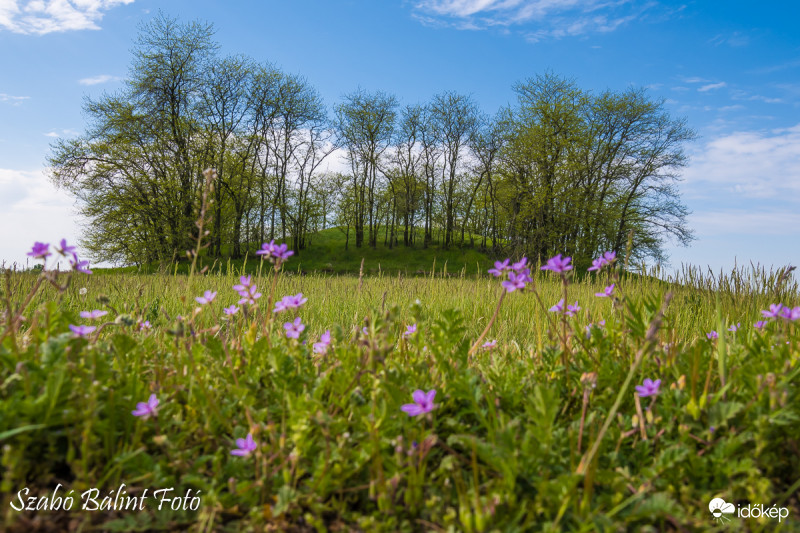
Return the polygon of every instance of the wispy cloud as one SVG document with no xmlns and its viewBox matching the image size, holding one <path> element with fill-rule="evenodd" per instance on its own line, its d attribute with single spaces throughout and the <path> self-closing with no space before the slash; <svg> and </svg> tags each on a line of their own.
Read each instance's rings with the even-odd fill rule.
<svg viewBox="0 0 800 533">
<path fill-rule="evenodd" d="M 730 234 L 745 235 L 791 235 L 796 233 L 796 229 L 800 224 L 800 213 L 787 210 L 778 211 L 774 210 L 732 209 L 728 210 L 711 210 L 693 214 L 689 216 L 689 224 L 696 229 L 701 236 L 710 236 Z M 781 223 L 776 223 L 777 219 Z"/>
<path fill-rule="evenodd" d="M 3 208 L 0 212 L 0 225 L 15 230 L 4 232 L 0 242 L 0 260 L 11 262 L 15 261 L 24 266 L 26 262 L 25 254 L 34 241 L 52 242 L 64 237 L 71 243 L 76 241 L 81 219 L 75 216 L 73 201 L 50 183 L 46 170 L 21 170 L 0 168 L 0 196 Z M 26 223 L 19 224 L 20 219 Z"/>
<path fill-rule="evenodd" d="M 79 135 L 77 131 L 70 129 L 63 129 L 59 132 L 54 130 L 43 134 L 44 136 L 53 138 L 66 137 L 71 137 Z"/>
<path fill-rule="evenodd" d="M 742 198 L 779 199 L 784 202 L 791 202 L 795 211 L 800 213 L 800 123 L 794 127 L 764 131 L 742 131 L 720 136 L 701 147 L 684 173 L 687 188 L 693 196 L 718 197 L 721 191 Z"/>
<path fill-rule="evenodd" d="M 414 5 L 413 16 L 426 25 L 443 26 L 459 29 L 481 29 L 516 26 L 528 41 L 537 42 L 544 39 L 569 37 L 595 33 L 609 33 L 641 17 L 656 4 L 651 2 L 634 6 L 626 0 L 418 0 Z"/>
<path fill-rule="evenodd" d="M 15 33 L 26 34 L 42 35 L 54 32 L 61 32 L 73 30 L 99 29 L 98 23 L 106 11 L 119 5 L 130 4 L 135 0 L 0 0 L 0 27 Z"/>
<path fill-rule="evenodd" d="M 720 34 L 715 36 L 707 42 L 716 46 L 722 45 L 724 44 L 733 47 L 740 47 L 748 45 L 750 41 L 749 37 L 739 32 L 734 32 L 734 33 L 727 35 Z"/>
<path fill-rule="evenodd" d="M 756 94 L 751 94 L 746 91 L 738 89 L 731 92 L 731 98 L 735 100 L 760 101 L 767 103 L 775 104 L 779 103 L 783 103 L 783 99 L 776 97 L 770 97 L 762 95 Z"/>
<path fill-rule="evenodd" d="M 28 96 L 15 96 L 4 93 L 0 93 L 0 102 L 7 103 L 14 105 L 20 105 L 24 101 L 31 98 Z"/>
<path fill-rule="evenodd" d="M 79 81 L 80 84 L 89 86 L 94 85 L 106 83 L 112 81 L 117 81 L 121 79 L 120 77 L 105 74 L 95 76 L 81 79 Z"/>
<path fill-rule="evenodd" d="M 713 83 L 704 85 L 697 89 L 699 93 L 700 92 L 706 92 L 722 88 L 727 86 L 727 82 L 720 82 L 716 83 Z"/>
</svg>

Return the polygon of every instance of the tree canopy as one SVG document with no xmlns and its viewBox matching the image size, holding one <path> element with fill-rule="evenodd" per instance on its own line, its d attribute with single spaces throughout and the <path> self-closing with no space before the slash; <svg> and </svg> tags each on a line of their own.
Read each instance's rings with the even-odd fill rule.
<svg viewBox="0 0 800 533">
<path fill-rule="evenodd" d="M 82 240 L 95 259 L 121 263 L 168 262 L 184 256 L 195 236 L 203 169 L 216 168 L 208 254 L 239 257 L 271 238 L 291 240 L 294 249 L 304 250 L 317 230 L 338 225 L 355 246 L 424 246 L 475 246 L 501 253 L 545 258 L 560 252 L 585 261 L 604 250 L 628 251 L 638 258 L 664 259 L 664 244 L 669 237 L 685 245 L 693 238 L 677 188 L 680 169 L 688 162 L 683 147 L 695 137 L 683 119 L 671 118 L 661 101 L 652 100 L 642 88 L 596 93 L 579 88 L 576 82 L 547 72 L 515 84 L 516 101 L 492 116 L 484 114 L 469 95 L 443 90 L 428 102 L 402 105 L 392 93 L 359 89 L 343 97 L 330 115 L 318 92 L 305 79 L 244 56 L 221 56 L 212 25 L 181 21 L 160 14 L 142 26 L 132 52 L 131 71 L 121 91 L 84 101 L 87 129 L 79 138 L 56 141 L 49 159 L 53 181 L 75 196 L 87 221 Z M 349 172 L 328 172 L 322 163 L 338 148 L 349 163 Z"/>
</svg>

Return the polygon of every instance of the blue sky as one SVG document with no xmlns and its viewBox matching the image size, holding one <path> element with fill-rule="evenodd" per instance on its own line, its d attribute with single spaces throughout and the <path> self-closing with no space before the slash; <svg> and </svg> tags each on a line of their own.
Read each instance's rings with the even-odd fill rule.
<svg viewBox="0 0 800 533">
<path fill-rule="evenodd" d="M 452 89 L 471 95 L 490 114 L 513 100 L 513 83 L 546 71 L 575 79 L 582 88 L 597 91 L 645 86 L 653 98 L 664 98 L 671 115 L 684 117 L 700 137 L 686 149 L 691 158 L 680 186 L 683 200 L 694 213 L 688 218 L 698 238 L 689 248 L 668 246 L 673 268 L 686 263 L 727 269 L 751 261 L 769 265 L 800 264 L 800 31 L 800 2 L 700 1 L 687 2 L 600 0 L 273 0 L 224 2 L 189 0 L 0 0 L 0 259 L 23 262 L 33 240 L 77 239 L 81 223 L 71 199 L 46 181 L 46 155 L 54 138 L 74 136 L 85 129 L 81 108 L 83 98 L 117 90 L 128 71 L 131 47 L 139 24 L 161 10 L 170 15 L 213 22 L 222 53 L 242 53 L 306 77 L 319 91 L 330 107 L 355 88 L 393 92 L 402 103 L 426 102 L 436 92 Z"/>
</svg>

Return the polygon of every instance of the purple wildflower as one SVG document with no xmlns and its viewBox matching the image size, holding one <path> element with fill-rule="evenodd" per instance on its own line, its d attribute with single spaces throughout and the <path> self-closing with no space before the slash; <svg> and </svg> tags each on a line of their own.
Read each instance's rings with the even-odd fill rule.
<svg viewBox="0 0 800 533">
<path fill-rule="evenodd" d="M 604 292 L 600 293 L 595 293 L 596 298 L 597 297 L 610 297 L 614 294 L 613 293 L 615 286 L 615 284 L 611 284 L 610 286 L 605 287 Z"/>
<path fill-rule="evenodd" d="M 660 378 L 654 381 L 648 378 L 645 378 L 642 386 L 636 386 L 635 388 L 640 397 L 644 398 L 645 397 L 656 395 L 658 394 L 661 382 Z"/>
<path fill-rule="evenodd" d="M 288 249 L 288 245 L 284 243 L 283 244 L 275 246 L 274 250 L 274 254 L 276 258 L 282 261 L 286 261 L 291 256 L 295 253 Z"/>
<path fill-rule="evenodd" d="M 409 337 L 417 332 L 417 325 L 416 323 L 411 325 L 406 326 L 406 330 L 403 334 L 404 337 Z"/>
<path fill-rule="evenodd" d="M 754 327 L 759 330 L 764 328 L 767 324 L 767 321 L 762 320 L 755 323 L 754 322 Z"/>
<path fill-rule="evenodd" d="M 210 304 L 215 298 L 218 292 L 213 292 L 207 289 L 202 297 L 196 297 L 195 300 L 202 305 Z"/>
<path fill-rule="evenodd" d="M 73 332 L 76 337 L 83 337 L 91 333 L 96 330 L 96 326 L 91 326 L 81 325 L 77 326 L 73 325 L 69 325 L 69 329 Z"/>
<path fill-rule="evenodd" d="M 251 276 L 246 276 L 242 275 L 244 276 L 240 276 L 240 284 L 234 285 L 232 289 L 238 292 L 247 291 L 252 284 L 251 280 Z"/>
<path fill-rule="evenodd" d="M 145 321 L 139 321 L 138 326 L 140 331 L 147 330 L 151 329 L 152 327 L 148 319 Z"/>
<path fill-rule="evenodd" d="M 26 255 L 30 256 L 36 259 L 44 259 L 52 254 L 49 250 L 49 244 L 39 242 L 35 242 L 30 252 L 29 251 Z"/>
<path fill-rule="evenodd" d="M 496 277 L 500 277 L 505 271 L 509 270 L 510 266 L 509 267 L 510 259 L 506 258 L 503 262 L 495 261 L 494 264 L 494 268 L 488 270 L 488 272 Z"/>
<path fill-rule="evenodd" d="M 732 332 L 736 332 L 741 326 L 741 323 L 740 322 L 735 325 L 731 325 L 728 329 L 728 331 Z"/>
<path fill-rule="evenodd" d="M 68 246 L 66 239 L 61 239 L 60 245 L 57 249 L 58 253 L 64 256 L 68 256 L 70 254 L 76 254 L 76 247 L 72 246 Z"/>
<path fill-rule="evenodd" d="M 92 274 L 92 272 L 89 268 L 89 260 L 80 261 L 76 254 L 74 252 L 72 255 L 72 259 L 70 259 L 70 263 L 74 270 L 86 274 Z"/>
<path fill-rule="evenodd" d="M 571 257 L 562 258 L 562 254 L 558 254 L 547 261 L 546 265 L 541 267 L 541 270 L 550 270 L 556 273 L 562 273 L 573 269 L 573 266 L 569 264 L 571 261 Z"/>
<path fill-rule="evenodd" d="M 605 263 L 604 262 L 603 257 L 595 259 L 592 262 L 592 266 L 587 269 L 587 271 L 597 271 L 601 270 Z"/>
<path fill-rule="evenodd" d="M 524 289 L 527 282 L 530 282 L 531 280 L 528 274 L 530 270 L 526 269 L 519 273 L 513 271 L 509 272 L 508 279 L 500 284 L 510 293 L 517 289 Z"/>
<path fill-rule="evenodd" d="M 564 299 L 562 298 L 558 303 L 549 309 L 550 312 L 563 313 L 564 311 Z"/>
<path fill-rule="evenodd" d="M 331 341 L 331 335 L 329 330 L 326 330 L 321 336 L 319 342 L 313 344 L 313 352 L 319 354 L 326 354 Z"/>
<path fill-rule="evenodd" d="M 261 249 L 256 252 L 256 255 L 262 255 L 268 258 L 272 257 L 275 248 L 274 239 L 267 243 L 263 243 Z"/>
<path fill-rule="evenodd" d="M 715 330 L 712 330 L 712 331 L 706 334 L 706 335 L 709 340 L 718 339 L 719 335 L 718 334 Z"/>
<path fill-rule="evenodd" d="M 603 255 L 592 261 L 592 267 L 588 267 L 588 271 L 600 271 L 604 267 L 613 263 L 616 259 L 616 253 L 613 251 L 606 251 Z"/>
<path fill-rule="evenodd" d="M 291 296 L 287 296 L 283 297 L 281 301 L 276 302 L 276 306 L 273 310 L 274 313 L 278 313 L 288 309 L 298 308 L 304 304 L 308 299 L 303 297 L 302 293 L 298 293 L 297 295 Z"/>
<path fill-rule="evenodd" d="M 231 451 L 231 455 L 242 456 L 247 456 L 256 450 L 258 446 L 256 442 L 255 442 L 251 433 L 248 433 L 246 439 L 240 438 L 236 439 L 236 444 L 237 448 Z"/>
<path fill-rule="evenodd" d="M 108 314 L 108 311 L 96 310 L 90 311 L 80 311 L 80 317 L 86 319 L 95 319 L 99 318 Z"/>
<path fill-rule="evenodd" d="M 240 291 L 239 294 L 242 298 L 240 299 L 238 303 L 241 304 L 255 305 L 255 301 L 262 296 L 263 293 L 257 292 L 257 288 L 255 285 L 251 285 L 245 290 Z"/>
<path fill-rule="evenodd" d="M 410 416 L 416 416 L 430 412 L 434 407 L 434 399 L 437 391 L 433 389 L 426 393 L 424 391 L 417 389 L 412 394 L 413 403 L 401 405 L 401 410 L 405 412 Z"/>
<path fill-rule="evenodd" d="M 157 399 L 156 394 L 151 394 L 147 402 L 137 402 L 136 409 L 132 411 L 132 415 L 142 417 L 142 419 L 146 419 L 152 416 L 157 416 L 157 409 L 159 404 L 159 400 Z"/>
<path fill-rule="evenodd" d="M 283 262 L 285 262 L 294 252 L 288 249 L 288 245 L 286 244 L 276 245 L 273 238 L 269 243 L 262 243 L 262 249 L 257 251 L 255 255 L 261 255 L 273 262 L 278 266 Z"/>
<path fill-rule="evenodd" d="M 235 314 L 239 311 L 239 308 L 235 305 L 231 305 L 231 306 L 227 308 L 223 308 L 223 311 L 225 315 L 231 316 Z"/>
<path fill-rule="evenodd" d="M 565 314 L 570 317 L 576 316 L 577 312 L 581 310 L 581 307 L 578 306 L 578 302 L 576 301 L 573 305 L 569 305 L 567 306 L 567 310 Z"/>
<path fill-rule="evenodd" d="M 527 267 L 527 257 L 522 257 L 521 260 L 511 265 L 511 269 L 518 273 L 525 271 L 529 273 L 529 269 Z"/>
<path fill-rule="evenodd" d="M 776 304 L 771 304 L 769 310 L 761 310 L 763 317 L 768 318 L 779 318 L 783 317 L 783 312 L 784 306 L 780 303 Z"/>
<path fill-rule="evenodd" d="M 487 350 L 491 350 L 497 346 L 497 341 L 496 339 L 491 341 L 485 342 L 481 347 Z"/>
<path fill-rule="evenodd" d="M 305 325 L 303 325 L 300 317 L 298 317 L 292 322 L 288 322 L 283 325 L 286 330 L 286 334 L 287 338 L 299 339 L 299 336 L 305 328 Z"/>
<path fill-rule="evenodd" d="M 782 316 L 785 320 L 794 321 L 800 319 L 800 306 L 795 307 L 790 309 L 788 306 L 785 306 L 782 311 Z"/>
</svg>

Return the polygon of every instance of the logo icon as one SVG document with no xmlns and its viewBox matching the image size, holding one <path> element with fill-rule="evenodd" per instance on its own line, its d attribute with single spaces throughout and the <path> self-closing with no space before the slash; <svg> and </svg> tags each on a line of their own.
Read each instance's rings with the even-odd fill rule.
<svg viewBox="0 0 800 533">
<path fill-rule="evenodd" d="M 725 515 L 735 513 L 736 508 L 734 504 L 728 503 L 720 498 L 715 498 L 710 501 L 708 506 L 714 521 L 723 522 L 731 520 Z"/>
</svg>

